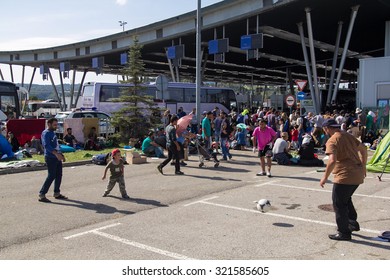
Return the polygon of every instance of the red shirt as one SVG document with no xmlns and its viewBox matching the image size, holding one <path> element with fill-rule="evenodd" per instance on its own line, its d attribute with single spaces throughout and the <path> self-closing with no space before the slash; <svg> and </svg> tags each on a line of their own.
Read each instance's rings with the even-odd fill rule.
<svg viewBox="0 0 390 280">
<path fill-rule="evenodd" d="M 298 130 L 294 129 L 291 131 L 291 141 L 298 141 Z"/>
</svg>

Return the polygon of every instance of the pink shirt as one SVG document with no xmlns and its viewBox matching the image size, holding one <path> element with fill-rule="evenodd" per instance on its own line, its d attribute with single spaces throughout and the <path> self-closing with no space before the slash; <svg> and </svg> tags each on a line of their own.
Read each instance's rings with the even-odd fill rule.
<svg viewBox="0 0 390 280">
<path fill-rule="evenodd" d="M 273 137 L 275 137 L 276 133 L 273 129 L 267 126 L 263 132 L 259 127 L 256 127 L 253 133 L 253 136 L 255 136 L 257 140 L 259 150 L 264 150 L 265 146 L 272 141 Z"/>
</svg>

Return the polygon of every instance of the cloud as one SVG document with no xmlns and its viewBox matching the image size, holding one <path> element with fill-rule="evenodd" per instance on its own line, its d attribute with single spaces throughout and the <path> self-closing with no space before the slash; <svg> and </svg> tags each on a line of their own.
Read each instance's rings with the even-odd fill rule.
<svg viewBox="0 0 390 280">
<path fill-rule="evenodd" d="M 128 0 L 116 0 L 116 4 L 120 6 L 123 6 L 127 4 Z"/>
</svg>

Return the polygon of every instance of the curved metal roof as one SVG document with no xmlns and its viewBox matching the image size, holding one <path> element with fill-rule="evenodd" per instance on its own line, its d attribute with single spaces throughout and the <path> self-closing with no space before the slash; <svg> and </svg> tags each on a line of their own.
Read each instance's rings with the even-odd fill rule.
<svg viewBox="0 0 390 280">
<path fill-rule="evenodd" d="M 365 57 L 383 56 L 385 42 L 385 22 L 390 20 L 390 2 L 382 0 L 267 0 L 226 0 L 203 9 L 203 23 L 202 40 L 207 61 L 205 64 L 204 79 L 211 81 L 249 82 L 253 79 L 255 83 L 286 84 L 286 68 L 291 70 L 293 79 L 302 79 L 306 77 L 305 65 L 297 27 L 297 22 L 303 22 L 307 35 L 305 7 L 311 7 L 311 12 L 316 52 L 318 74 L 324 81 L 331 68 L 338 21 L 344 22 L 341 44 L 344 42 L 350 18 L 352 6 L 360 5 L 353 31 L 343 77 L 343 81 L 356 80 L 358 60 Z M 185 56 L 180 67 L 180 76 L 195 79 L 195 46 L 196 10 L 182 15 L 139 28 L 87 41 L 44 49 L 0 52 L 0 63 L 38 67 L 43 64 L 59 69 L 59 62 L 70 62 L 72 68 L 92 70 L 92 57 L 104 56 L 103 73 L 119 74 L 122 67 L 120 63 L 120 54 L 126 51 L 136 35 L 144 46 L 142 52 L 147 71 L 151 75 L 163 74 L 170 75 L 170 70 L 166 54 L 166 48 L 180 43 L 185 45 Z M 245 51 L 240 50 L 240 37 L 247 34 L 247 20 L 249 19 L 249 33 L 256 33 L 256 19 L 259 15 L 259 30 L 265 34 L 263 47 L 260 51 L 260 58 L 247 61 Z M 212 55 L 207 55 L 207 43 L 215 38 L 222 39 L 224 28 L 225 38 L 229 38 L 230 51 L 225 55 L 225 63 L 215 63 Z"/>
</svg>

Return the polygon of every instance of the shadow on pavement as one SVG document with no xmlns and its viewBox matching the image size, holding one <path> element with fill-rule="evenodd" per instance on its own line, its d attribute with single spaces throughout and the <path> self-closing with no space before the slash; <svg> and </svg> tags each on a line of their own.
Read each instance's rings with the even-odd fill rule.
<svg viewBox="0 0 390 280">
<path fill-rule="evenodd" d="M 225 162 L 220 162 L 220 163 L 219 167 L 215 168 L 213 162 L 209 162 L 211 163 L 206 163 L 204 167 L 192 166 L 187 166 L 183 168 L 184 170 L 188 168 L 195 169 L 200 169 L 216 171 L 232 172 L 243 173 L 247 173 L 251 172 L 250 170 L 237 168 L 233 167 L 229 167 L 224 164 L 229 164 Z"/>
<path fill-rule="evenodd" d="M 122 201 L 135 203 L 145 205 L 150 205 L 158 207 L 169 207 L 169 205 L 163 204 L 159 201 L 146 199 L 131 197 L 129 198 L 131 199 L 124 199 L 120 197 L 109 195 L 109 197 L 117 199 Z"/>
<path fill-rule="evenodd" d="M 359 234 L 353 233 L 353 237 L 354 236 L 364 239 L 365 240 L 358 240 L 352 239 L 351 242 L 356 244 L 369 246 L 372 247 L 388 250 L 390 250 L 390 245 L 388 245 L 377 243 L 381 241 L 376 241 L 372 240 L 373 238 L 374 237 L 369 237 Z M 366 240 L 368 241 L 365 241 Z"/>
<path fill-rule="evenodd" d="M 134 214 L 135 212 L 124 210 L 119 210 L 116 208 L 105 204 L 97 203 L 91 203 L 77 200 L 67 199 L 69 200 L 64 200 L 64 202 L 58 203 L 60 202 L 53 202 L 50 204 L 65 206 L 75 207 L 83 209 L 96 211 L 96 213 L 101 214 L 110 214 L 119 213 L 128 215 L 130 214 Z M 71 203 L 65 203 L 65 201 L 70 202 Z"/>
<path fill-rule="evenodd" d="M 290 176 L 286 176 L 274 175 L 273 173 L 272 177 L 275 178 L 285 178 L 299 180 L 307 181 L 320 182 L 320 179 L 316 178 L 306 177 L 298 177 Z M 271 171 L 272 173 L 272 170 Z"/>
</svg>

